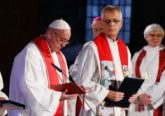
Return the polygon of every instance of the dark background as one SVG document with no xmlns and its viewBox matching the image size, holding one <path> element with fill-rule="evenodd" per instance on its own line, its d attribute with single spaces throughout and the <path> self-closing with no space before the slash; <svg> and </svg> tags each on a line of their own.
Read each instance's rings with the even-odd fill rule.
<svg viewBox="0 0 165 116">
<path fill-rule="evenodd" d="M 71 44 L 67 48 L 74 46 L 82 45 L 85 41 L 85 28 L 86 6 L 86 0 L 59 0 L 61 1 L 53 0 L 0 0 L 0 48 L 1 52 L 0 61 L 0 68 L 3 78 L 5 87 L 4 87 L 3 91 L 8 94 L 10 75 L 11 70 L 13 61 L 16 54 L 20 52 L 27 43 L 37 36 L 44 33 L 49 23 L 58 18 L 62 18 L 67 21 L 70 25 L 72 29 Z M 165 4 L 164 0 L 132 0 L 133 5 L 132 8 L 131 31 L 131 41 L 129 45 L 130 51 L 131 49 L 132 54 L 146 44 L 143 38 L 143 32 L 146 26 L 152 23 L 157 23 L 161 24 L 164 29 L 165 23 Z M 68 60 L 68 64 L 72 64 L 77 53 L 77 52 L 81 47 L 76 48 L 78 49 L 74 48 L 76 52 L 65 52 L 66 56 L 74 56 L 73 58 Z"/>
</svg>

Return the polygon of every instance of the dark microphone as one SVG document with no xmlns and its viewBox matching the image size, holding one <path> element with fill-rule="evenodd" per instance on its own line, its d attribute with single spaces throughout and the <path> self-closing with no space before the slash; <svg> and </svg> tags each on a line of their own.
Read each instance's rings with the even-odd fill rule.
<svg viewBox="0 0 165 116">
<path fill-rule="evenodd" d="M 64 74 L 64 75 L 69 81 L 74 82 L 74 81 L 70 75 L 69 74 L 69 79 L 68 76 L 62 71 L 63 70 L 59 68 L 59 67 L 52 63 L 52 66 L 57 70 L 63 74 Z"/>
<path fill-rule="evenodd" d="M 59 67 L 52 63 L 52 66 L 60 72 L 63 73 L 61 69 Z"/>
<path fill-rule="evenodd" d="M 113 77 L 113 74 L 111 70 L 110 70 L 108 66 L 104 66 L 106 67 L 104 69 L 109 73 L 109 77 Z"/>
<path fill-rule="evenodd" d="M 111 71 L 108 66 L 104 66 L 106 67 L 104 69 L 109 72 Z"/>
</svg>

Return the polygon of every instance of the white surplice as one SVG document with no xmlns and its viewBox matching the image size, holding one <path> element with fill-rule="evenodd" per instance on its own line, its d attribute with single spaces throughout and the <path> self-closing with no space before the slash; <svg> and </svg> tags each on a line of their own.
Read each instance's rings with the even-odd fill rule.
<svg viewBox="0 0 165 116">
<path fill-rule="evenodd" d="M 152 105 L 155 109 L 160 106 L 163 102 L 163 100 L 165 97 L 165 86 L 164 88 L 165 82 L 165 71 L 163 71 L 161 75 L 160 82 L 156 83 L 157 74 L 159 66 L 159 50 L 164 49 L 161 47 L 152 47 L 146 46 L 143 48 L 146 52 L 146 56 L 143 59 L 140 66 L 140 73 L 142 77 L 140 78 L 145 78 L 145 80 L 143 84 L 142 85 L 141 89 L 139 90 L 139 94 L 144 93 L 146 93 L 151 96 L 152 104 Z M 135 105 L 132 104 L 130 107 L 129 116 L 153 116 L 153 109 L 152 109 L 149 107 L 145 107 L 145 111 L 141 112 L 135 112 Z M 135 64 L 141 50 L 139 52 L 135 53 L 132 60 L 133 64 L 133 74 L 135 74 Z"/>
<path fill-rule="evenodd" d="M 2 97 L 6 99 L 8 99 L 7 95 L 3 92 L 2 91 L 2 90 L 4 86 L 2 76 L 0 71 L 0 97 Z M 7 114 L 7 110 L 4 108 L 0 108 L 0 116 L 3 116 Z"/>
<path fill-rule="evenodd" d="M 92 91 L 93 92 L 88 92 L 85 96 L 87 101 L 91 108 L 86 104 L 85 104 L 84 108 L 81 109 L 80 116 L 94 116 L 96 115 L 92 112 L 93 109 L 96 114 L 96 106 L 103 102 L 109 92 L 110 91 L 100 84 L 101 79 L 104 77 L 108 76 L 110 76 L 106 74 L 108 73 L 102 74 L 102 72 L 106 72 L 105 69 L 104 67 L 104 69 L 100 67 L 100 63 L 99 57 L 96 45 L 93 41 L 90 41 L 85 44 L 83 48 L 78 55 L 75 62 L 71 67 L 70 69 L 70 73 L 73 78 L 76 82 L 77 83 Z M 116 41 L 112 41 L 111 39 L 107 38 L 108 42 L 109 45 L 110 43 L 110 47 L 112 55 L 113 60 L 113 64 L 108 61 L 105 61 L 101 62 L 102 65 L 108 65 L 111 67 L 115 66 L 114 67 L 116 72 L 116 79 L 122 81 L 124 77 L 123 78 L 123 74 L 120 59 L 118 50 L 117 43 Z M 113 108 L 111 107 L 107 109 L 109 110 L 107 111 L 115 111 L 115 116 L 125 116 L 125 114 L 124 110 L 120 110 L 122 109 L 117 107 Z M 128 70 L 131 75 L 132 72 L 131 56 L 129 51 L 127 48 L 128 54 Z M 110 112 L 107 113 L 103 116 L 108 116 Z"/>
<path fill-rule="evenodd" d="M 9 112 L 9 116 L 53 116 L 58 108 L 59 100 L 61 96 L 61 92 L 55 91 L 49 88 L 49 79 L 47 75 L 45 64 L 40 52 L 35 44 L 31 42 L 15 57 L 10 80 L 10 89 L 9 98 L 14 101 L 19 102 L 26 105 L 26 109 L 24 110 L 14 110 Z M 60 66 L 55 52 L 52 52 L 51 54 L 53 58 L 54 63 L 58 65 L 59 68 Z M 65 99 L 63 110 L 64 108 L 64 116 L 68 115 L 67 114 L 67 102 Z M 59 73 L 58 71 L 59 75 L 61 75 L 60 71 Z M 67 72 L 68 74 L 68 69 Z"/>
</svg>

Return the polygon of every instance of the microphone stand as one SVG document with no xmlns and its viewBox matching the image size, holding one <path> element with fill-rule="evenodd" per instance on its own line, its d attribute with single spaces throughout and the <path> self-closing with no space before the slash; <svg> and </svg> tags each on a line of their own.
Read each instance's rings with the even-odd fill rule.
<svg viewBox="0 0 165 116">
<path fill-rule="evenodd" d="M 80 85 L 77 85 L 77 84 L 69 74 L 69 79 L 68 76 L 62 71 L 63 70 L 59 68 L 59 67 L 52 63 L 52 66 L 66 77 L 67 79 L 68 80 L 74 83 L 78 86 Z M 84 96 L 81 96 L 81 94 L 78 94 L 83 100 L 91 110 L 94 114 L 95 115 L 97 116 L 95 112 L 89 104 L 85 98 L 85 94 Z"/>
</svg>

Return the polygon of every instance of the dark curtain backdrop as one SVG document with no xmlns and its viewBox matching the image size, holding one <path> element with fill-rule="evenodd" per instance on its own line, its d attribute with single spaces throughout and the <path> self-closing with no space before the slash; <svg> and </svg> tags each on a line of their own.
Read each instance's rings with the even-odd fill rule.
<svg viewBox="0 0 165 116">
<path fill-rule="evenodd" d="M 25 0 L 27 1 L 21 0 L 0 0 L 0 48 L 1 52 L 0 59 L 0 68 L 2 75 L 4 83 L 4 90 L 7 94 L 8 93 L 9 83 L 11 69 L 14 58 L 19 51 L 33 38 L 38 34 L 39 24 L 38 26 L 39 18 L 39 8 L 38 1 L 36 0 Z"/>
<path fill-rule="evenodd" d="M 22 50 L 24 46 L 34 38 L 40 34 L 44 34 L 46 30 L 48 25 L 54 20 L 57 19 L 62 18 L 67 21 L 70 25 L 72 29 L 71 43 L 68 47 L 80 42 L 81 43 L 85 41 L 84 36 L 85 38 L 85 27 L 86 5 L 86 0 L 58 0 L 60 1 L 54 0 L 26 0 L 28 1 L 20 0 L 0 0 L 0 38 L 1 42 L 0 43 L 1 54 L 0 59 L 0 70 L 2 74 L 4 82 L 4 87 L 3 91 L 8 94 L 9 86 L 10 75 L 13 61 L 15 56 Z"/>
<path fill-rule="evenodd" d="M 130 45 L 130 49 L 133 55 L 137 50 L 138 50 L 142 48 L 142 46 L 146 45 L 146 41 L 144 40 L 143 33 L 146 26 L 153 23 L 157 23 L 160 24 L 165 30 L 165 12 L 164 14 L 165 8 L 165 1 L 163 0 L 131 0 L 133 1 L 132 10 L 132 15 L 131 32 L 131 41 L 129 47 Z M 163 42 L 164 44 L 164 41 Z"/>
</svg>

